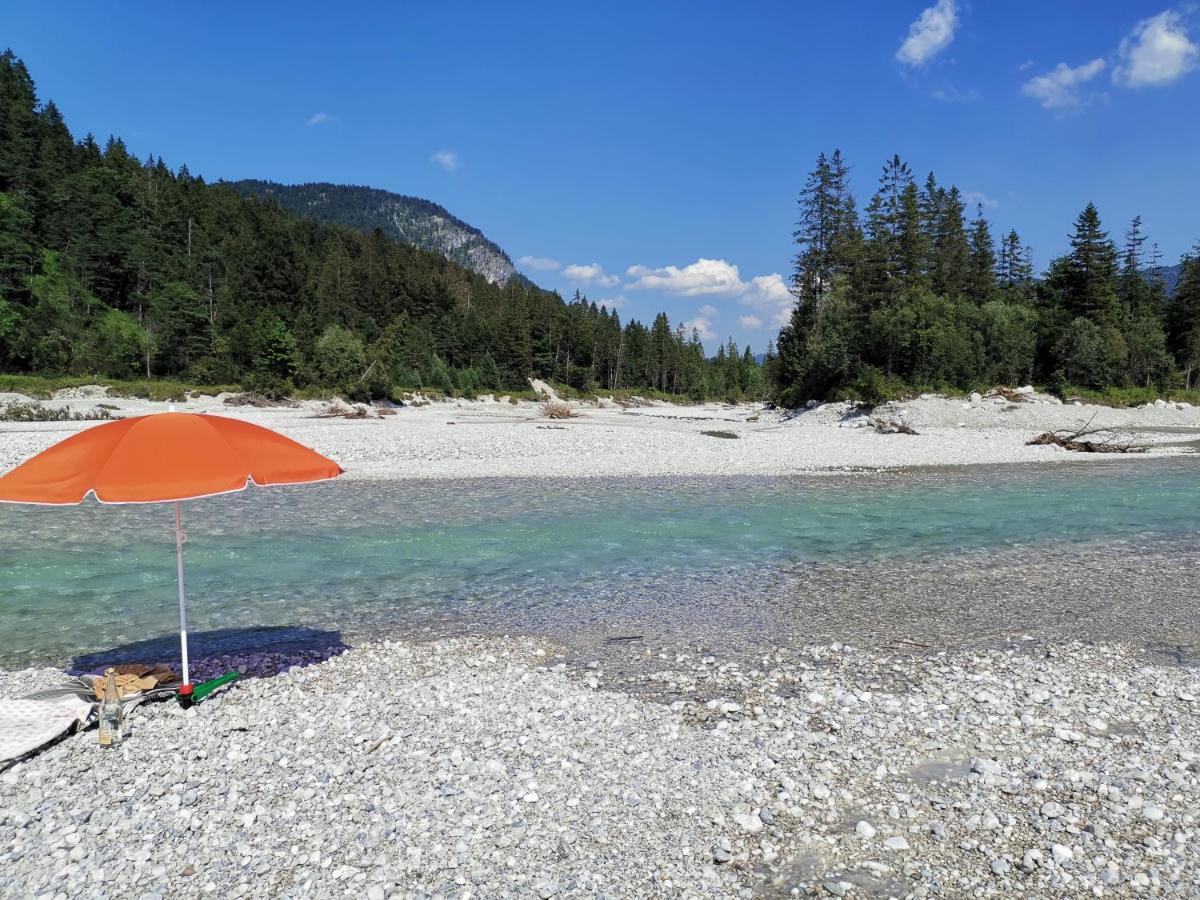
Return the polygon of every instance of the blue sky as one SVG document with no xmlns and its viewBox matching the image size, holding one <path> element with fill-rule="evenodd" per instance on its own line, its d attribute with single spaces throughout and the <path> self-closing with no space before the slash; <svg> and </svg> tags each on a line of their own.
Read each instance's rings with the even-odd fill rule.
<svg viewBox="0 0 1200 900">
<path fill-rule="evenodd" d="M 1132 2 L 902 2 L 730 4 L 722 2 L 477 4 L 257 3 L 153 6 L 116 15 L 105 4 L 8 1 L 0 11 L 0 40 L 28 62 L 42 97 L 56 100 L 75 134 L 121 135 L 140 156 L 152 152 L 210 178 L 364 183 L 433 200 L 485 231 L 543 286 L 618 302 L 623 316 L 650 317 L 658 308 L 719 340 L 730 334 L 761 351 L 785 314 L 797 193 L 818 152 L 840 147 L 853 165 L 853 187 L 861 203 L 870 196 L 884 158 L 899 152 L 922 179 L 929 170 L 983 203 L 996 232 L 1015 226 L 1034 249 L 1038 267 L 1063 250 L 1073 217 L 1092 200 L 1115 237 L 1137 213 L 1170 263 L 1200 238 L 1200 70 L 1200 12 L 1192 5 Z"/>
</svg>

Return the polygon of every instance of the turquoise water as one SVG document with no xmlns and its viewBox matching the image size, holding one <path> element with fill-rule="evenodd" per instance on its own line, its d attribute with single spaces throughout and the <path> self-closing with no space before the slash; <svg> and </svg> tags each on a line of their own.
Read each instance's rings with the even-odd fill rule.
<svg viewBox="0 0 1200 900">
<path fill-rule="evenodd" d="M 1088 546 L 1190 543 L 1200 530 L 1200 468 L 1190 459 L 1061 466 L 909 472 L 878 475 L 662 480 L 345 482 L 298 488 L 263 489 L 184 504 L 190 625 L 203 653 L 204 630 L 269 625 L 306 625 L 353 633 L 483 621 L 519 630 L 554 617 L 595 616 L 633 591 L 644 602 L 700 574 L 706 590 L 723 591 L 742 583 L 747 575 L 808 565 L 841 566 L 892 559 L 928 559 L 987 549 L 1036 547 L 1053 552 Z M 92 504 L 65 509 L 0 506 L 0 666 L 63 658 L 169 632 L 176 625 L 174 547 L 170 507 L 107 507 Z"/>
</svg>

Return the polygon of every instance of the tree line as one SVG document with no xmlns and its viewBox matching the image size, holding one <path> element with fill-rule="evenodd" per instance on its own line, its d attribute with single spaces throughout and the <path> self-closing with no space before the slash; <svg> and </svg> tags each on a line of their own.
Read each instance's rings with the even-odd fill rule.
<svg viewBox="0 0 1200 900">
<path fill-rule="evenodd" d="M 663 313 L 648 327 L 577 295 L 568 302 L 517 277 L 501 287 L 437 254 L 414 248 L 382 234 L 315 222 L 191 174 L 185 166 L 173 171 L 160 158 L 136 159 L 121 140 L 74 139 L 53 102 L 41 103 L 25 65 L 9 51 L 0 56 L 0 371 L 138 378 L 172 377 L 209 385 L 233 384 L 280 393 L 312 385 L 363 397 L 384 397 L 397 387 L 459 392 L 524 389 L 533 376 L 585 390 L 651 390 L 697 398 L 762 394 L 763 373 L 748 349 L 707 358 L 697 336 L 672 327 Z"/>
<path fill-rule="evenodd" d="M 1162 279 L 1146 271 L 1159 262 L 1137 216 L 1130 224 L 1119 247 L 1104 229 L 1097 208 L 1089 203 L 1076 218 L 1068 250 L 1037 277 L 1031 251 L 1014 229 L 995 238 L 980 205 L 968 221 L 963 196 L 957 188 L 940 185 L 932 172 L 919 187 L 907 163 L 895 156 L 884 165 L 878 187 L 861 212 L 849 186 L 849 168 L 840 151 L 820 155 L 800 194 L 793 279 L 794 309 L 778 340 L 778 358 L 770 361 L 770 376 L 782 401 L 790 404 L 845 394 L 874 399 L 889 385 L 967 388 L 986 385 L 1038 383 L 1062 390 L 1124 387 L 1193 388 L 1200 359 L 1200 249 L 1184 256 L 1179 284 L 1169 297 Z"/>
</svg>

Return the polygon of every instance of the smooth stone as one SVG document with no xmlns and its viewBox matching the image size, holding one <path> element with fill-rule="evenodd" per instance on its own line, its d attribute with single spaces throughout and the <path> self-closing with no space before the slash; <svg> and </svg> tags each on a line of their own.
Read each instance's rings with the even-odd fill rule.
<svg viewBox="0 0 1200 900">
<path fill-rule="evenodd" d="M 1073 859 L 1074 855 L 1073 851 L 1064 845 L 1056 843 L 1051 848 L 1053 858 L 1056 863 L 1060 865 Z"/>
</svg>

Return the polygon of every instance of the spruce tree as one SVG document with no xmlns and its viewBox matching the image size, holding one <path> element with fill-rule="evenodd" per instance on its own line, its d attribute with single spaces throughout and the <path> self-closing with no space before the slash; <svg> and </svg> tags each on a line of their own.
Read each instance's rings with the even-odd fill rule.
<svg viewBox="0 0 1200 900">
<path fill-rule="evenodd" d="M 968 297 L 980 305 L 989 302 L 995 296 L 996 282 L 996 253 L 988 222 L 983 213 L 983 208 L 980 203 L 976 208 L 976 215 L 970 230 L 969 241 L 969 259 L 965 290 Z"/>
<path fill-rule="evenodd" d="M 1181 259 L 1180 278 L 1167 306 L 1166 314 L 1168 345 L 1178 364 L 1184 372 L 1187 385 L 1190 389 L 1200 381 L 1197 374 L 1200 370 L 1200 242 Z"/>
<path fill-rule="evenodd" d="M 1075 229 L 1070 239 L 1071 251 L 1067 258 L 1064 298 L 1068 312 L 1073 316 L 1087 318 L 1100 325 L 1111 325 L 1118 315 L 1118 301 L 1116 289 L 1117 265 L 1116 247 L 1103 229 L 1095 204 L 1089 203 L 1076 219 Z"/>
<path fill-rule="evenodd" d="M 814 312 L 829 289 L 835 276 L 846 274 L 853 260 L 853 248 L 857 241 L 857 215 L 855 205 L 847 185 L 848 171 L 839 149 L 835 150 L 830 160 L 822 152 L 800 195 L 800 218 L 793 236 L 798 250 L 794 259 L 793 290 L 799 303 L 805 307 L 805 316 Z"/>
<path fill-rule="evenodd" d="M 884 165 L 879 181 L 879 186 L 866 209 L 866 241 L 863 248 L 861 284 L 864 315 L 876 308 L 894 303 L 908 285 L 920 277 L 927 240 L 923 232 L 920 196 L 907 165 L 897 154 Z"/>
<path fill-rule="evenodd" d="M 1119 280 L 1119 293 L 1121 304 L 1121 313 L 1128 321 L 1132 321 L 1147 313 L 1152 311 L 1152 289 L 1143 272 L 1143 254 L 1142 247 L 1147 238 L 1142 230 L 1142 221 L 1140 216 L 1135 216 L 1125 234 L 1125 241 Z"/>
<path fill-rule="evenodd" d="M 943 192 L 937 211 L 930 262 L 930 286 L 934 293 L 945 296 L 960 296 L 971 278 L 970 249 L 964 223 L 964 207 L 958 188 L 953 187 Z"/>
<path fill-rule="evenodd" d="M 803 378 L 805 343 L 818 318 L 823 301 L 837 280 L 850 277 L 857 262 L 861 242 L 856 205 L 848 187 L 848 168 L 839 150 L 835 150 L 829 159 L 821 152 L 814 169 L 809 175 L 800 197 L 800 219 L 793 236 L 797 246 L 792 288 L 796 299 L 789 321 L 779 336 L 780 363 L 777 368 L 779 384 L 793 384 Z"/>
</svg>

